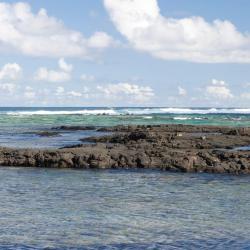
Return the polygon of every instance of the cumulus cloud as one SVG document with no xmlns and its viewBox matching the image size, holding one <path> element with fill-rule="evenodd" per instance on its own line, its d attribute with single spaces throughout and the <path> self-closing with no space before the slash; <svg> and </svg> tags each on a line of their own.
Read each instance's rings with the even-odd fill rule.
<svg viewBox="0 0 250 250">
<path fill-rule="evenodd" d="M 71 71 L 73 70 L 73 66 L 71 64 L 67 64 L 65 60 L 62 57 L 58 62 L 59 70 L 50 70 L 45 67 L 43 67 L 39 68 L 35 74 L 35 80 L 39 81 L 58 82 L 65 82 L 70 80 L 71 78 Z"/>
<path fill-rule="evenodd" d="M 21 66 L 16 63 L 7 63 L 9 64 L 5 64 L 0 71 L 0 80 L 16 80 L 20 77 L 22 73 L 22 69 Z"/>
<path fill-rule="evenodd" d="M 36 97 L 36 93 L 32 87 L 28 86 L 26 86 L 25 89 L 24 93 L 24 97 L 30 100 L 30 99 L 34 99 Z"/>
<path fill-rule="evenodd" d="M 206 94 L 210 97 L 216 98 L 224 100 L 226 99 L 230 99 L 234 97 L 231 91 L 226 82 L 221 80 L 213 79 L 210 85 L 206 86 Z"/>
<path fill-rule="evenodd" d="M 4 2 L 0 2 L 0 50 L 4 50 L 9 49 L 10 51 L 14 50 L 23 54 L 32 56 L 51 57 L 72 57 L 91 58 L 96 50 L 108 48 L 116 42 L 107 34 L 103 32 L 97 32 L 87 39 L 81 32 L 67 28 L 62 21 L 52 16 L 48 16 L 46 9 L 40 9 L 37 13 L 33 13 L 29 4 L 21 2 L 11 4 Z"/>
<path fill-rule="evenodd" d="M 98 49 L 102 49 L 112 46 L 110 45 L 115 45 L 118 43 L 114 41 L 112 37 L 111 37 L 107 34 L 103 32 L 96 32 L 88 39 L 88 43 L 89 47 L 95 48 Z"/>
<path fill-rule="evenodd" d="M 157 0 L 104 0 L 104 4 L 114 24 L 120 33 L 126 37 L 129 42 L 135 49 L 149 53 L 155 57 L 167 60 L 182 60 L 194 62 L 217 63 L 229 62 L 242 63 L 250 63 L 250 37 L 249 33 L 242 33 L 238 31 L 234 24 L 227 20 L 215 20 L 209 24 L 203 17 L 195 16 L 186 18 L 176 19 L 169 17 L 164 17 L 160 12 Z"/>
<path fill-rule="evenodd" d="M 155 96 L 154 92 L 152 88 L 148 86 L 140 86 L 135 84 L 129 83 L 119 83 L 117 84 L 110 84 L 103 86 L 97 86 L 97 89 L 99 92 L 104 94 L 106 98 L 111 99 L 128 99 L 129 102 L 135 102 L 144 103 L 149 101 Z"/>
<path fill-rule="evenodd" d="M 65 91 L 64 87 L 60 86 L 56 88 L 55 95 L 61 97 L 65 98 L 70 97 L 82 97 L 83 95 L 84 92 L 85 94 L 85 90 L 83 90 L 83 93 L 80 92 L 75 90 Z"/>
<path fill-rule="evenodd" d="M 180 86 L 178 86 L 178 92 L 179 96 L 186 96 L 187 95 L 187 91 L 183 88 Z"/>
<path fill-rule="evenodd" d="M 80 78 L 82 79 L 80 80 L 87 81 L 94 81 L 95 80 L 95 76 L 92 75 L 82 74 Z"/>
<path fill-rule="evenodd" d="M 10 94 L 10 95 L 14 94 L 15 90 L 16 92 L 17 86 L 18 85 L 11 83 L 0 83 L 0 91 L 4 94 Z"/>
<path fill-rule="evenodd" d="M 56 88 L 56 90 L 55 95 L 59 96 L 64 94 L 65 90 L 64 91 L 64 87 L 60 86 Z"/>
<path fill-rule="evenodd" d="M 81 97 L 82 95 L 82 93 L 75 91 L 71 91 L 67 92 L 67 95 L 74 97 Z"/>
<path fill-rule="evenodd" d="M 61 58 L 60 60 L 59 58 L 58 64 L 60 69 L 66 72 L 71 72 L 73 69 L 73 65 L 66 63 L 67 62 L 63 59 L 65 58 Z"/>
<path fill-rule="evenodd" d="M 211 84 L 214 85 L 225 86 L 228 84 L 226 82 L 222 80 L 212 79 Z"/>
</svg>

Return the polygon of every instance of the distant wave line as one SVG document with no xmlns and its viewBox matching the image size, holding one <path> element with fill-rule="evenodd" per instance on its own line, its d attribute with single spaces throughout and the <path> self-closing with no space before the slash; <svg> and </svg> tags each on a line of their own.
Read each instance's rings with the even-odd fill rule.
<svg viewBox="0 0 250 250">
<path fill-rule="evenodd" d="M 250 114 L 250 108 L 209 108 L 205 109 L 191 108 L 114 108 L 110 109 L 99 109 L 67 110 L 34 110 L 26 111 L 22 110 L 18 111 L 19 110 L 11 111 L 2 111 L 0 114 L 3 115 L 21 116 L 42 115 L 107 115 L 111 116 L 126 115 L 138 115 L 167 114 L 187 115 L 198 114 Z M 176 119 L 181 119 L 181 117 L 177 117 Z"/>
</svg>

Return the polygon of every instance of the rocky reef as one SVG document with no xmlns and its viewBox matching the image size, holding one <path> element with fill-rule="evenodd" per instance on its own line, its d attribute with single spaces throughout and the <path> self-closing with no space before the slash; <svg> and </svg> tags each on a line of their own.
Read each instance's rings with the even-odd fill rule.
<svg viewBox="0 0 250 250">
<path fill-rule="evenodd" d="M 110 132 L 109 135 L 93 137 L 82 139 L 82 143 L 74 146 L 57 149 L 38 150 L 34 149 L 20 149 L 0 148 L 0 166 L 9 166 L 42 167 L 67 168 L 80 168 L 85 169 L 94 168 L 98 169 L 119 168 L 146 168 L 170 171 L 193 172 L 225 173 L 240 174 L 250 174 L 250 168 L 250 128 L 238 128 L 207 126 L 167 125 L 155 125 L 141 126 L 134 126 L 120 126 L 100 128 L 79 126 L 75 127 L 70 127 L 64 126 L 51 129 L 56 131 L 65 130 L 85 130 L 89 129 L 104 132 Z"/>
</svg>

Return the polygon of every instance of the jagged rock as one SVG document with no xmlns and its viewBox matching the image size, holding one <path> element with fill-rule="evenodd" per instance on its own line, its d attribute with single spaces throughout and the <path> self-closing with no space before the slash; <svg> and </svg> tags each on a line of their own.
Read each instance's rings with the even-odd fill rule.
<svg viewBox="0 0 250 250">
<path fill-rule="evenodd" d="M 203 126 L 165 125 L 160 125 L 140 126 L 133 125 L 129 126 L 119 126 L 103 128 L 99 130 L 113 132 L 109 135 L 99 136 L 83 139 L 86 142 L 90 142 L 93 144 L 81 144 L 60 149 L 41 150 L 31 149 L 18 149 L 0 148 L 0 165 L 5 166 L 46 167 L 65 168 L 81 168 L 85 169 L 92 168 L 104 169 L 109 168 L 147 168 L 158 169 L 168 171 L 195 172 L 221 173 L 250 174 L 250 151 L 242 151 L 232 150 L 236 147 L 250 145 L 250 128 L 235 128 Z M 78 126 L 71 127 L 63 126 L 56 129 L 73 129 L 77 130 L 94 129 L 94 127 Z"/>
<path fill-rule="evenodd" d="M 87 130 L 96 130 L 96 127 L 94 126 L 61 126 L 57 127 L 54 127 L 51 129 L 56 130 L 62 130 L 71 131 L 84 130 L 82 131 Z"/>
</svg>

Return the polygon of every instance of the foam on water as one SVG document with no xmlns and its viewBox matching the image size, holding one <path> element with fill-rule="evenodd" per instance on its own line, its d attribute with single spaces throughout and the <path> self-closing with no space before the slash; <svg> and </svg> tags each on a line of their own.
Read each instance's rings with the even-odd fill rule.
<svg viewBox="0 0 250 250">
<path fill-rule="evenodd" d="M 144 119 L 153 119 L 153 117 L 151 116 L 143 116 Z"/>
<path fill-rule="evenodd" d="M 22 115 L 20 116 L 27 115 L 27 116 L 34 115 L 118 115 L 118 114 L 115 110 L 111 109 L 99 109 L 91 110 L 85 109 L 83 110 L 75 110 L 69 111 L 65 110 L 59 111 L 61 110 L 53 111 L 46 110 L 30 111 L 22 111 L 8 112 L 5 114 L 15 116 Z"/>
<path fill-rule="evenodd" d="M 250 114 L 250 109 L 244 109 L 226 108 L 210 108 L 204 109 L 186 108 L 161 108 L 160 111 L 165 113 L 182 114 Z"/>
<path fill-rule="evenodd" d="M 5 111 L 1 111 L 0 115 L 1 114 L 6 114 L 12 116 L 16 116 L 20 115 L 22 116 L 27 115 L 25 116 L 34 115 L 114 115 L 112 116 L 121 115 L 139 115 L 162 114 L 250 114 L 250 108 L 170 108 L 172 107 L 166 108 L 162 108 L 87 108 L 81 109 L 77 108 L 69 110 L 67 109 L 63 110 L 62 108 L 57 110 L 42 109 L 38 110 L 25 110 Z"/>
<path fill-rule="evenodd" d="M 135 124 L 145 125 L 170 124 L 208 125 L 235 126 L 250 126 L 250 109 L 223 108 L 166 108 L 162 107 L 158 108 L 148 107 L 135 108 L 129 107 L 111 107 L 113 108 L 103 107 L 96 108 L 94 107 L 84 107 L 80 108 L 75 107 L 33 108 L 0 108 L 0 145 L 6 145 L 6 143 L 18 141 L 24 143 L 29 141 L 29 137 L 24 133 L 35 131 L 45 131 L 57 126 L 68 125 L 72 126 L 77 125 L 104 126 L 109 126 Z"/>
<path fill-rule="evenodd" d="M 189 117 L 175 117 L 172 119 L 177 120 L 189 120 L 193 118 Z"/>
</svg>

